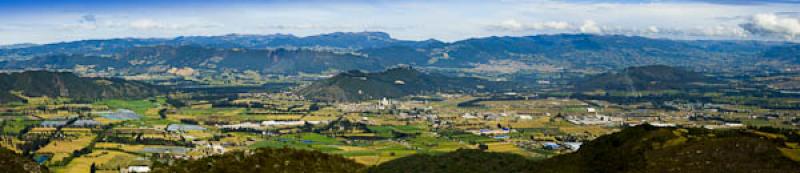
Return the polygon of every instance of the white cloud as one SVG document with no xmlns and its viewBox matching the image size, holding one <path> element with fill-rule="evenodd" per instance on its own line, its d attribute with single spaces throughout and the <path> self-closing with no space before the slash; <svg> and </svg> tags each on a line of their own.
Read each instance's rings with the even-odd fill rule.
<svg viewBox="0 0 800 173">
<path fill-rule="evenodd" d="M 164 25 L 153 20 L 149 19 L 138 19 L 140 20 L 136 20 L 129 23 L 130 27 L 134 28 L 135 29 L 147 29 L 166 28 L 165 25 Z"/>
<path fill-rule="evenodd" d="M 579 29 L 580 32 L 584 33 L 597 34 L 602 33 L 602 29 L 599 27 L 598 27 L 596 22 L 592 20 L 586 20 L 584 22 Z"/>
<path fill-rule="evenodd" d="M 654 26 L 649 26 L 647 29 L 648 32 L 654 33 L 658 33 L 660 30 L 659 31 L 658 27 Z"/>
<path fill-rule="evenodd" d="M 144 30 L 178 30 L 192 28 L 203 28 L 218 27 L 219 25 L 210 24 L 196 23 L 169 23 L 155 20 L 151 19 L 138 19 L 132 21 L 128 23 L 128 27 L 133 29 Z"/>
<path fill-rule="evenodd" d="M 751 17 L 748 21 L 740 25 L 743 29 L 752 34 L 755 35 L 771 37 L 780 37 L 791 40 L 795 39 L 800 33 L 800 18 L 795 18 L 787 16 L 780 16 L 773 14 L 756 14 Z"/>
<path fill-rule="evenodd" d="M 511 19 L 512 20 L 507 20 L 495 25 L 489 25 L 488 30 L 499 31 L 524 32 L 537 31 L 560 30 L 570 30 L 572 26 L 570 23 L 562 21 L 533 22 L 525 23 L 521 22 L 517 20 Z"/>
</svg>

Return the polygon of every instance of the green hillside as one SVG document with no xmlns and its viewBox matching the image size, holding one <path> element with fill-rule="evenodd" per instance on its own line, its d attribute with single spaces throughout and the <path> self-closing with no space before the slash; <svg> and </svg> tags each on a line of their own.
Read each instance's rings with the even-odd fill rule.
<svg viewBox="0 0 800 173">
<path fill-rule="evenodd" d="M 691 84 L 702 82 L 712 82 L 714 80 L 703 75 L 705 74 L 690 71 L 679 68 L 662 65 L 649 65 L 651 66 L 632 67 L 616 72 L 611 72 L 589 77 L 585 79 L 577 81 L 576 86 L 578 90 L 586 91 L 599 90 L 597 89 L 608 90 L 629 91 L 652 90 L 675 89 L 683 89 L 695 87 Z"/>
<path fill-rule="evenodd" d="M 430 173 L 441 172 L 520 172 L 528 172 L 530 169 L 531 161 L 524 157 L 516 154 L 485 152 L 473 149 L 461 149 L 450 153 L 438 155 L 418 154 L 390 161 L 375 167 L 371 167 L 367 172 L 378 173 L 395 173 L 418 172 L 426 172 Z"/>
<path fill-rule="evenodd" d="M 790 172 L 800 170 L 800 162 L 793 161 L 788 156 L 792 152 L 784 152 L 780 150 L 793 150 L 796 155 L 797 150 L 786 144 L 800 141 L 800 135 L 795 132 L 773 133 L 751 130 L 715 130 L 699 129 L 659 128 L 647 125 L 624 129 L 620 132 L 600 137 L 583 145 L 577 152 L 561 155 L 541 161 L 535 161 L 511 154 L 494 153 L 475 150 L 461 150 L 440 155 L 415 155 L 395 160 L 370 168 L 370 172 L 534 172 L 579 173 L 692 172 Z"/>
<path fill-rule="evenodd" d="M 659 128 L 648 126 L 640 126 L 633 128 L 629 128 L 615 134 L 604 136 L 587 143 L 578 152 L 559 156 L 537 163 L 540 172 L 592 172 L 596 173 L 611 172 L 777 172 L 788 172 L 800 170 L 800 163 L 791 160 L 778 149 L 788 147 L 783 143 L 787 140 L 798 140 L 796 132 L 791 132 L 796 137 L 770 140 L 750 130 L 717 130 L 695 129 Z"/>
<path fill-rule="evenodd" d="M 6 73 L 0 74 L 0 103 L 4 103 L 25 100 L 18 96 L 31 97 L 41 97 L 46 96 L 52 98 L 62 97 L 77 100 L 91 100 L 109 98 L 141 98 L 151 96 L 159 92 L 157 89 L 150 85 L 144 83 L 112 78 L 90 78 L 80 77 L 74 74 L 65 72 L 28 71 L 20 73 Z"/>
<path fill-rule="evenodd" d="M 418 71 L 411 67 L 399 67 L 390 69 L 386 71 L 377 73 L 365 73 L 358 71 L 351 71 L 339 74 L 331 78 L 319 81 L 297 91 L 300 94 L 308 98 L 325 101 L 354 101 L 387 98 L 396 98 L 416 94 L 442 92 L 454 91 L 467 92 L 496 91 L 513 88 L 515 85 L 511 83 L 489 81 L 475 78 L 450 77 L 434 74 L 430 74 Z"/>
</svg>

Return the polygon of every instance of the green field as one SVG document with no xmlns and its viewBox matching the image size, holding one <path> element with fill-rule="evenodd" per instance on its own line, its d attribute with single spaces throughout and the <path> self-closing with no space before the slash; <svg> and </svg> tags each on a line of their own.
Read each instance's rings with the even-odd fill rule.
<svg viewBox="0 0 800 173">
<path fill-rule="evenodd" d="M 157 102 L 152 102 L 149 100 L 127 100 L 113 99 L 111 100 L 104 100 L 93 103 L 99 105 L 105 105 L 112 109 L 127 109 L 133 111 L 138 114 L 142 115 L 146 115 L 147 111 L 152 108 L 156 108 L 161 104 Z"/>
</svg>

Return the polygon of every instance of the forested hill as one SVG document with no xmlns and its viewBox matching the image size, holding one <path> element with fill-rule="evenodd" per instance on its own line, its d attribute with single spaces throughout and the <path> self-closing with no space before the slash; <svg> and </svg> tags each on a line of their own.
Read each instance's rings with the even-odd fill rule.
<svg viewBox="0 0 800 173">
<path fill-rule="evenodd" d="M 176 161 L 171 165 L 156 165 L 153 172 L 158 173 L 197 173 L 201 172 L 210 173 L 242 173 L 279 172 L 286 173 L 301 172 L 314 173 L 312 172 L 340 173 L 357 172 L 363 170 L 365 166 L 348 159 L 341 156 L 325 154 L 318 151 L 299 150 L 284 148 L 280 149 L 268 148 L 261 148 L 251 152 L 247 153 L 239 151 L 226 153 L 227 154 L 207 157 L 201 159 Z"/>
<path fill-rule="evenodd" d="M 692 84 L 698 83 L 715 82 L 714 79 L 705 76 L 701 73 L 695 72 L 680 68 L 661 65 L 649 65 L 651 66 L 632 67 L 621 70 L 588 77 L 582 80 L 577 81 L 576 88 L 583 91 L 602 90 L 637 91 L 650 90 L 677 89 L 682 89 L 696 87 Z"/>
<path fill-rule="evenodd" d="M 354 101 L 387 98 L 397 98 L 416 94 L 454 91 L 465 92 L 498 91 L 517 88 L 517 84 L 506 82 L 498 82 L 485 80 L 476 78 L 460 77 L 450 77 L 437 74 L 431 74 L 418 71 L 411 67 L 398 67 L 377 73 L 366 73 L 358 71 L 351 71 L 339 74 L 328 79 L 317 81 L 310 85 L 297 91 L 299 94 L 311 99 L 325 101 Z"/>
<path fill-rule="evenodd" d="M 18 101 L 24 101 L 24 97 L 39 97 L 46 96 L 52 98 L 60 97 L 78 100 L 89 100 L 109 98 L 142 98 L 155 95 L 159 93 L 159 89 L 144 83 L 114 78 L 92 78 L 80 77 L 72 73 L 64 72 L 29 71 L 18 73 L 0 73 L 0 102 L 4 103 Z"/>
<path fill-rule="evenodd" d="M 387 162 L 370 168 L 369 172 L 381 173 L 386 172 L 394 173 L 407 172 L 502 172 L 587 173 L 629 173 L 670 172 L 725 172 L 729 173 L 746 172 L 783 173 L 800 171 L 800 160 L 793 160 L 789 157 L 797 157 L 800 151 L 791 145 L 795 142 L 800 142 L 800 135 L 795 131 L 783 131 L 772 129 L 765 131 L 756 131 L 751 129 L 721 130 L 671 128 L 660 128 L 646 125 L 623 129 L 621 132 L 603 136 L 583 144 L 577 152 L 561 155 L 540 161 L 528 160 L 519 156 L 473 150 L 464 150 L 438 155 L 417 154 Z M 764 134 L 779 136 L 778 138 L 767 138 Z"/>
<path fill-rule="evenodd" d="M 47 168 L 43 166 L 41 166 L 32 159 L 23 156 L 11 150 L 7 149 L 3 147 L 0 147 L 0 172 L 11 173 L 44 173 L 49 172 Z"/>
</svg>

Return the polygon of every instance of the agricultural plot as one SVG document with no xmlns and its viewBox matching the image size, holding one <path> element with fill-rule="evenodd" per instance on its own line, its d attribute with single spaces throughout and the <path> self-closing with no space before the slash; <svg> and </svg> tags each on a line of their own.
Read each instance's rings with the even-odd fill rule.
<svg viewBox="0 0 800 173">
<path fill-rule="evenodd" d="M 78 133 L 73 135 L 69 135 L 63 139 L 54 140 L 44 147 L 36 151 L 41 154 L 53 154 L 52 158 L 47 163 L 57 163 L 72 155 L 76 151 L 83 149 L 89 146 L 95 139 L 97 135 L 91 134 Z"/>
<path fill-rule="evenodd" d="M 126 167 L 131 164 L 143 162 L 140 156 L 129 153 L 117 151 L 107 150 L 96 150 L 91 153 L 74 159 L 65 166 L 61 167 L 55 167 L 54 172 L 59 173 L 89 172 L 91 165 L 95 164 L 100 172 L 118 172 L 118 168 L 122 168 Z"/>
</svg>

